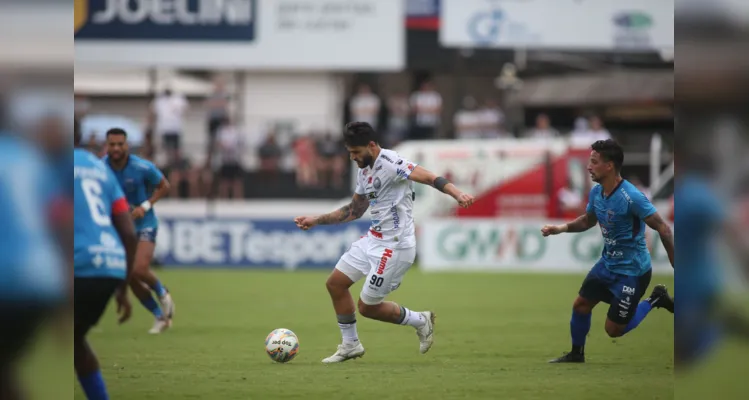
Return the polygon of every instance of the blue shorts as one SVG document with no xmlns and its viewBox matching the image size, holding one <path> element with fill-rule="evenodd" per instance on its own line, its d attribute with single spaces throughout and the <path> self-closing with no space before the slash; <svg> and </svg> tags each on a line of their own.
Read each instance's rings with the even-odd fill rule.
<svg viewBox="0 0 749 400">
<path fill-rule="evenodd" d="M 620 274 L 610 271 L 601 260 L 589 271 L 580 289 L 579 295 L 587 300 L 606 303 L 610 305 L 607 317 L 617 324 L 626 324 L 633 318 L 639 302 L 647 289 L 651 279 L 651 269 L 640 277 Z"/>
<path fill-rule="evenodd" d="M 137 236 L 139 241 L 142 241 L 155 243 L 158 231 L 158 228 L 150 227 L 152 228 L 144 228 L 140 230 L 137 231 Z"/>
</svg>

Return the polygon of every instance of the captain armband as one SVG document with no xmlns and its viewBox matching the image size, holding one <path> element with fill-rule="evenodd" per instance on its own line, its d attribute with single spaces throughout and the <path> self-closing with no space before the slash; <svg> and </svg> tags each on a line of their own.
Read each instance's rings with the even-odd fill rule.
<svg viewBox="0 0 749 400">
<path fill-rule="evenodd" d="M 447 184 L 450 183 L 446 178 L 440 176 L 440 177 L 435 178 L 433 185 L 436 189 L 444 193 L 444 189 Z"/>
</svg>

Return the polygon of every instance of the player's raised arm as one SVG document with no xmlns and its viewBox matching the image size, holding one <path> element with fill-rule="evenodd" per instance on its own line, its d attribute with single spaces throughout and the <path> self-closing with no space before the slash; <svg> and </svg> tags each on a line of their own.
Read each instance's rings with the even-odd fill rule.
<svg viewBox="0 0 749 400">
<path fill-rule="evenodd" d="M 323 225 L 338 224 L 353 221 L 363 216 L 369 206 L 369 202 L 364 195 L 355 193 L 352 198 L 351 202 L 336 210 L 330 213 L 317 216 L 308 216 L 298 217 L 294 219 L 295 222 L 300 229 L 307 230 L 317 225 Z"/>
<path fill-rule="evenodd" d="M 409 174 L 408 179 L 426 185 L 431 186 L 440 191 L 449 195 L 455 199 L 461 207 L 467 208 L 469 206 L 474 203 L 474 197 L 463 192 L 445 178 L 437 175 L 430 171 L 420 166 L 416 166 Z"/>
</svg>

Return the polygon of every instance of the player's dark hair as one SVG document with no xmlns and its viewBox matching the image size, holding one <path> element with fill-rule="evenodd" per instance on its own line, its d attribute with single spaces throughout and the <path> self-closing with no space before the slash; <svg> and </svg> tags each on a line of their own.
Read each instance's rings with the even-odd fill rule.
<svg viewBox="0 0 749 400">
<path fill-rule="evenodd" d="M 343 135 L 345 145 L 350 147 L 357 146 L 366 146 L 371 142 L 378 143 L 377 134 L 373 127 L 368 122 L 351 122 L 346 125 Z"/>
<path fill-rule="evenodd" d="M 592 150 L 597 152 L 605 162 L 613 162 L 615 169 L 617 172 L 621 171 L 624 159 L 624 153 L 622 147 L 615 141 L 611 139 L 601 140 L 595 142 L 591 147 Z"/>
<path fill-rule="evenodd" d="M 127 138 L 127 134 L 125 130 L 120 128 L 112 128 L 107 131 L 106 136 L 107 138 L 112 135 L 121 135 Z"/>
</svg>

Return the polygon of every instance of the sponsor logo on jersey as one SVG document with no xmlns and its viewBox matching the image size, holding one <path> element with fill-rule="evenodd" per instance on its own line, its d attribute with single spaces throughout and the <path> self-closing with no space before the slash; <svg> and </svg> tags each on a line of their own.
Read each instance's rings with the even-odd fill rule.
<svg viewBox="0 0 749 400">
<path fill-rule="evenodd" d="M 390 163 L 394 163 L 392 159 L 390 159 L 387 155 L 383 154 L 381 154 L 381 158 L 386 160 L 390 162 Z"/>
<path fill-rule="evenodd" d="M 396 164 L 397 165 L 402 165 L 404 161 L 401 159 L 397 161 Z"/>
<path fill-rule="evenodd" d="M 393 229 L 399 229 L 399 224 L 400 220 L 398 211 L 396 206 L 392 206 L 390 210 L 393 220 Z"/>
<path fill-rule="evenodd" d="M 622 292 L 626 294 L 631 296 L 635 295 L 635 288 L 634 288 L 624 285 L 622 289 Z"/>
<path fill-rule="evenodd" d="M 372 200 L 377 198 L 378 197 L 376 192 L 368 192 L 370 193 L 366 193 L 366 195 L 367 199 Z"/>
<path fill-rule="evenodd" d="M 381 182 L 378 176 L 374 180 L 373 185 L 375 189 L 380 189 L 381 187 Z"/>
<path fill-rule="evenodd" d="M 375 169 L 375 171 L 380 171 L 383 167 L 382 165 L 378 165 Z"/>
<path fill-rule="evenodd" d="M 620 190 L 622 194 L 625 198 L 628 203 L 631 204 L 633 203 L 633 201 L 627 192 L 624 188 L 620 188 Z"/>
<path fill-rule="evenodd" d="M 409 163 L 407 166 L 407 168 L 409 171 L 413 171 L 415 167 L 414 166 L 414 165 Z"/>
<path fill-rule="evenodd" d="M 396 171 L 397 175 L 403 178 L 407 178 L 408 175 L 404 169 L 397 169 Z"/>
<path fill-rule="evenodd" d="M 388 260 L 392 257 L 393 251 L 392 249 L 385 249 L 383 253 L 376 272 L 379 275 L 383 274 L 384 270 L 385 270 Z"/>
</svg>

